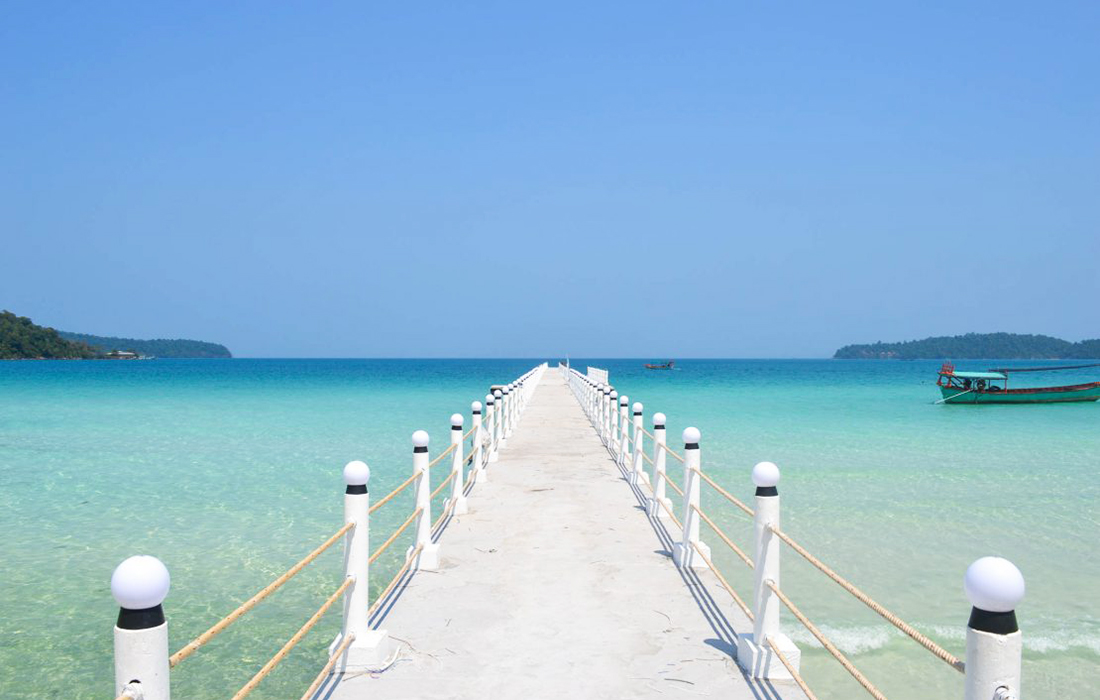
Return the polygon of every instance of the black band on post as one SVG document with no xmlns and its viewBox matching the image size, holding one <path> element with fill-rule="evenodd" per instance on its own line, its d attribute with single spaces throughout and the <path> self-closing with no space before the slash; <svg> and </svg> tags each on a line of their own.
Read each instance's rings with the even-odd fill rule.
<svg viewBox="0 0 1100 700">
<path fill-rule="evenodd" d="M 755 495 L 758 496 L 778 496 L 778 491 L 776 486 L 761 486 L 756 488 Z"/>
<path fill-rule="evenodd" d="M 135 630 L 149 629 L 164 624 L 165 620 L 162 606 L 158 605 L 150 608 L 136 609 L 120 608 L 116 624 L 120 629 Z"/>
<path fill-rule="evenodd" d="M 451 429 L 454 430 L 461 431 L 463 428 L 463 426 L 460 426 L 452 425 Z"/>
<path fill-rule="evenodd" d="M 973 607 L 968 623 L 970 629 L 1001 635 L 1013 634 L 1019 630 L 1016 617 L 1014 611 L 1002 612 L 992 612 Z"/>
<path fill-rule="evenodd" d="M 427 446 L 414 446 L 414 448 L 413 452 L 416 453 L 424 453 L 428 452 L 428 450 Z"/>
<path fill-rule="evenodd" d="M 642 412 L 634 412 L 633 414 L 635 417 L 640 416 L 642 416 Z"/>
<path fill-rule="evenodd" d="M 368 493 L 367 485 L 362 484 L 360 485 L 347 485 L 345 492 L 348 495 L 360 495 Z"/>
<path fill-rule="evenodd" d="M 666 425 L 662 424 L 654 424 L 654 426 L 653 426 L 655 430 L 664 430 Z"/>
<path fill-rule="evenodd" d="M 686 443 L 684 449 L 687 450 L 699 449 L 699 444 L 697 443 Z"/>
<path fill-rule="evenodd" d="M 472 412 L 472 415 L 478 416 L 476 415 L 481 415 L 481 411 L 480 410 L 476 410 Z"/>
</svg>

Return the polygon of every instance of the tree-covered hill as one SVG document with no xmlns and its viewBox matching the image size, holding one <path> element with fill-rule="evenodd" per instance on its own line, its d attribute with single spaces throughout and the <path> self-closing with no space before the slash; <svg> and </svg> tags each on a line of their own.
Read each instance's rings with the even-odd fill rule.
<svg viewBox="0 0 1100 700">
<path fill-rule="evenodd" d="M 0 359 L 89 359 L 97 357 L 99 353 L 84 343 L 65 339 L 54 329 L 34 324 L 30 318 L 21 317 L 7 310 L 0 312 Z"/>
<path fill-rule="evenodd" d="M 230 358 L 233 354 L 223 345 L 201 341 L 181 339 L 160 339 L 146 340 L 88 335 L 62 331 L 59 335 L 69 340 L 84 343 L 104 353 L 114 350 L 131 351 L 144 355 L 162 358 Z"/>
<path fill-rule="evenodd" d="M 850 345 L 841 348 L 833 356 L 837 359 L 1091 359 L 1100 358 L 1100 340 L 1085 340 L 1076 343 L 1049 336 L 1040 335 L 1001 333 L 969 333 L 964 335 L 932 337 L 926 339 L 892 343 L 877 342 L 872 344 Z"/>
</svg>

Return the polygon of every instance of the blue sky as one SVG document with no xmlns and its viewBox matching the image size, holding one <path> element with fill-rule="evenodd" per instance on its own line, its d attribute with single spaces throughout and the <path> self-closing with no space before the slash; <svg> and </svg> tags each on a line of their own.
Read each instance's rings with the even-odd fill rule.
<svg viewBox="0 0 1100 700">
<path fill-rule="evenodd" d="M 57 3 L 8 1 L 0 25 L 0 306 L 61 329 L 137 337 L 189 337 L 219 341 L 248 356 L 482 356 L 825 357 L 842 344 L 993 330 L 1046 333 L 1074 340 L 1100 336 L 1100 79 L 1100 3 L 1044 3 L 625 3 Z"/>
</svg>

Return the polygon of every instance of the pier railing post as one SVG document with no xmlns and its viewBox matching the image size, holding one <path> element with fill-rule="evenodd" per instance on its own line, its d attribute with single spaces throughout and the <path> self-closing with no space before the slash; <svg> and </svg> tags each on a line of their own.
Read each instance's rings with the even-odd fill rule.
<svg viewBox="0 0 1100 700">
<path fill-rule="evenodd" d="M 501 417 L 503 406 L 503 394 L 501 390 L 497 389 L 492 392 L 493 399 L 490 405 L 492 409 L 492 425 L 491 446 L 489 462 L 496 463 L 499 459 L 499 453 L 501 433 Z"/>
<path fill-rule="evenodd" d="M 610 386 L 605 385 L 602 396 L 600 399 L 599 413 L 600 429 L 600 437 L 605 445 L 609 444 L 610 434 L 609 406 L 610 402 L 610 397 L 612 390 Z"/>
<path fill-rule="evenodd" d="M 451 495 L 444 507 L 450 507 L 452 515 L 461 515 L 468 513 L 468 506 L 464 491 L 464 477 L 463 470 L 465 459 L 463 447 L 463 433 L 464 419 L 461 414 L 456 413 L 451 416 L 451 444 L 455 446 L 452 451 L 452 470 Z"/>
<path fill-rule="evenodd" d="M 644 442 L 643 413 L 643 404 L 636 401 L 633 405 L 633 434 L 631 480 L 633 484 L 648 482 L 648 478 L 643 468 Z"/>
<path fill-rule="evenodd" d="M 508 438 L 511 434 L 511 412 L 513 400 L 509 387 L 506 385 L 499 390 L 501 394 L 498 400 L 501 421 L 500 426 L 500 448 L 506 447 Z"/>
<path fill-rule="evenodd" d="M 666 439 L 666 415 L 659 412 L 653 415 L 654 454 L 653 459 L 654 473 L 653 494 L 648 503 L 648 512 L 653 517 L 664 517 L 666 513 L 665 508 L 671 511 L 672 506 L 671 501 L 666 495 L 666 462 L 667 458 Z"/>
<path fill-rule="evenodd" d="M 791 679 L 790 674 L 767 643 L 769 639 L 775 642 L 796 671 L 800 668 L 801 652 L 788 637 L 780 632 L 780 600 L 768 584 L 780 585 L 780 541 L 772 530 L 780 527 L 780 502 L 777 487 L 780 476 L 779 468 L 771 462 L 761 462 L 753 467 L 752 479 L 756 487 L 754 518 L 754 585 L 752 606 L 754 619 L 752 635 L 741 635 L 738 647 L 738 664 L 754 678 L 775 679 Z"/>
<path fill-rule="evenodd" d="M 682 568 L 705 568 L 706 564 L 698 555 L 697 548 L 709 559 L 711 549 L 699 539 L 699 518 L 695 509 L 700 507 L 700 485 L 697 473 L 701 465 L 699 441 L 702 436 L 697 428 L 689 427 L 684 430 L 682 435 L 684 443 L 684 493 L 682 519 L 683 528 L 681 541 L 673 546 L 673 556 L 675 564 Z"/>
<path fill-rule="evenodd" d="M 1019 700 L 1021 693 L 1022 636 L 1017 623 L 1014 607 L 1024 598 L 1025 588 L 1023 576 L 1017 567 L 1007 560 L 999 557 L 983 557 L 970 565 L 965 573 L 964 588 L 972 608 L 966 632 L 965 689 L 964 700 Z"/>
<path fill-rule="evenodd" d="M 421 548 L 411 566 L 412 569 L 434 570 L 438 568 L 439 560 L 439 545 L 431 542 L 431 488 L 429 470 L 429 457 L 428 452 L 429 436 L 427 431 L 419 430 L 412 435 L 413 449 L 413 473 L 419 475 L 416 485 L 416 508 L 420 510 L 415 526 L 415 543 L 407 549 L 406 558 L 412 558 L 417 547 Z"/>
<path fill-rule="evenodd" d="M 484 444 L 485 438 L 482 419 L 482 412 L 483 406 L 481 402 L 475 401 L 471 404 L 473 427 L 474 427 L 472 452 L 473 456 L 471 467 L 474 471 L 474 483 L 483 483 L 487 481 L 487 475 L 484 463 Z M 491 397 L 486 397 L 487 401 L 491 401 Z"/>
<path fill-rule="evenodd" d="M 369 563 L 370 553 L 369 530 L 369 486 L 370 470 L 367 464 L 358 460 L 347 463 L 342 472 L 345 484 L 344 511 L 344 523 L 354 523 L 354 527 L 345 537 L 345 576 L 354 580 L 344 595 L 343 624 L 341 632 L 329 647 L 332 654 L 346 636 L 353 634 L 354 638 L 341 661 L 337 661 L 336 672 L 366 670 L 381 667 L 389 653 L 388 634 L 383 630 L 371 630 L 369 624 Z"/>
<path fill-rule="evenodd" d="M 129 690 L 139 694 L 145 700 L 170 700 L 169 659 L 167 625 L 162 606 L 170 586 L 170 577 L 166 567 L 159 559 L 151 556 L 132 556 L 118 565 L 112 575 L 110 585 L 112 594 L 120 608 L 114 631 L 115 698 Z"/>
<path fill-rule="evenodd" d="M 618 448 L 618 392 L 613 388 L 608 396 L 608 436 L 607 445 L 613 457 L 616 456 Z"/>
<path fill-rule="evenodd" d="M 630 418 L 629 417 L 629 397 L 624 395 L 620 397 L 619 402 L 619 446 L 618 455 L 619 463 L 625 468 L 629 469 L 630 452 L 629 433 Z"/>
</svg>

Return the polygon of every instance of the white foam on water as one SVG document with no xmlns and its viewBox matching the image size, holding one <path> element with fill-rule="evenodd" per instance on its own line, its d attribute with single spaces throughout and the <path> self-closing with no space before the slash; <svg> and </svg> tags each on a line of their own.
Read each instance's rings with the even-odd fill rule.
<svg viewBox="0 0 1100 700">
<path fill-rule="evenodd" d="M 905 640 L 907 636 L 890 625 L 852 626 L 818 625 L 825 636 L 843 652 L 847 654 L 856 655 L 882 649 L 895 640 Z M 1024 647 L 1026 652 L 1041 654 L 1075 651 L 1081 651 L 1100 656 L 1100 635 L 1073 631 L 1055 631 L 1042 634 L 1024 634 Z M 964 626 L 923 625 L 918 628 L 938 643 L 955 647 L 961 655 L 967 633 Z M 789 637 L 798 644 L 816 648 L 823 648 L 819 641 L 805 628 L 799 627 L 788 632 Z"/>
</svg>

